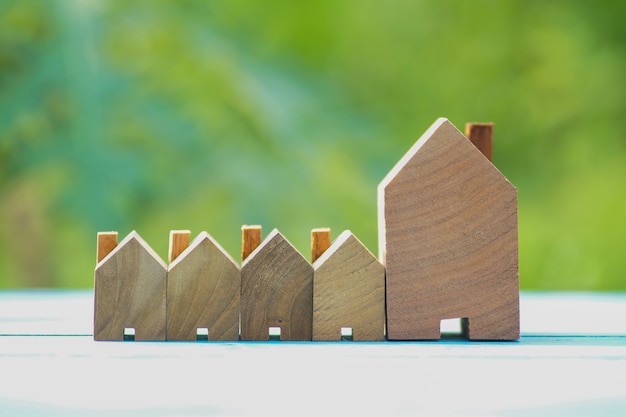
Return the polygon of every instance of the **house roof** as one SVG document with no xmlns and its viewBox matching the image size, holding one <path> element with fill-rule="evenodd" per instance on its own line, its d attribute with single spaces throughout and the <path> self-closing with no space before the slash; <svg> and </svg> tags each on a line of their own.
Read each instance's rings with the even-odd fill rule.
<svg viewBox="0 0 626 417">
<path fill-rule="evenodd" d="M 369 256 L 376 261 L 376 258 L 362 242 L 349 230 L 346 230 L 341 233 L 331 245 L 313 264 L 313 268 L 316 270 L 320 267 L 330 258 L 343 248 L 349 246 L 358 248 L 365 256 Z"/>
<path fill-rule="evenodd" d="M 506 178 L 463 134 L 446 118 L 441 117 L 437 119 L 395 165 L 378 185 L 379 192 L 391 184 L 396 177 L 410 164 L 423 147 L 424 147 L 430 142 L 435 141 L 453 141 L 455 146 L 464 146 L 468 152 L 480 154 L 483 158 L 482 162 L 491 166 L 493 170 L 500 174 L 504 180 L 508 182 Z"/>
<path fill-rule="evenodd" d="M 283 246 L 289 250 L 294 252 L 300 258 L 307 263 L 309 263 L 307 259 L 277 230 L 279 229 L 274 229 L 268 235 L 261 243 L 242 263 L 241 267 L 243 268 L 250 263 L 254 261 L 259 253 L 271 250 L 279 246 Z"/>
<path fill-rule="evenodd" d="M 151 256 L 157 262 L 165 269 L 167 269 L 167 265 L 161 258 L 150 246 L 137 232 L 133 230 L 106 256 L 96 265 L 96 271 L 104 264 L 112 258 L 116 256 L 127 248 L 133 245 L 139 245 L 140 248 Z"/>
<path fill-rule="evenodd" d="M 489 183 L 489 189 L 493 191 L 496 184 L 500 192 L 505 191 L 509 194 L 516 194 L 516 189 L 498 169 L 446 118 L 438 118 L 388 173 L 378 186 L 379 259 L 386 264 L 386 233 L 381 232 L 387 229 L 386 205 L 394 206 L 394 218 L 405 218 L 419 215 L 414 210 L 418 198 L 425 210 L 436 211 L 454 201 L 456 205 L 461 201 L 471 201 L 469 195 L 474 193 L 473 201 L 477 200 L 479 192 L 477 188 Z M 424 190 L 433 190 L 428 197 L 424 196 Z"/>
<path fill-rule="evenodd" d="M 170 264 L 169 269 L 171 270 L 181 263 L 186 259 L 189 254 L 199 249 L 204 245 L 209 245 L 214 247 L 231 263 L 236 267 L 239 268 L 238 264 L 225 250 L 212 236 L 204 231 L 199 234 L 183 252 Z"/>
</svg>

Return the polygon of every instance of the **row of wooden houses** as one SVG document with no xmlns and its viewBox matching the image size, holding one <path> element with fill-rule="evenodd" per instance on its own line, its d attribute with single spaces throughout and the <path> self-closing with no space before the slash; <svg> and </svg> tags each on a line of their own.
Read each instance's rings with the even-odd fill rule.
<svg viewBox="0 0 626 417">
<path fill-rule="evenodd" d="M 517 190 L 491 162 L 492 124 L 467 124 L 465 136 L 445 118 L 439 118 L 417 141 L 382 180 L 378 188 L 379 258 L 373 255 L 347 230 L 331 244 L 328 230 L 313 236 L 325 237 L 313 240 L 313 259 L 310 263 L 276 229 L 262 241 L 260 228 L 244 228 L 241 266 L 236 263 L 207 233 L 201 233 L 192 243 L 172 237 L 169 266 L 135 233 L 131 233 L 118 246 L 116 234 L 99 234 L 98 261 L 95 273 L 95 313 L 94 334 L 95 340 L 122 340 L 125 328 L 139 340 L 196 340 L 200 335 L 209 340 L 269 340 L 272 331 L 279 332 L 281 340 L 337 340 L 351 331 L 353 340 L 427 340 L 440 338 L 440 321 L 459 317 L 465 337 L 483 340 L 515 340 L 519 338 L 519 296 Z"/>
<path fill-rule="evenodd" d="M 99 234 L 100 259 L 95 269 L 95 290 L 94 339 L 99 340 L 123 340 L 130 332 L 136 340 L 172 340 L 187 341 L 199 339 L 229 341 L 243 340 L 264 341 L 274 338 L 293 341 L 334 340 L 349 337 L 353 340 L 383 341 L 385 321 L 384 290 L 384 268 L 372 253 L 349 231 L 345 231 L 327 248 L 320 249 L 319 242 L 329 240 L 330 230 L 314 229 L 312 242 L 319 256 L 312 264 L 275 228 L 256 248 L 254 235 L 260 236 L 260 226 L 243 227 L 243 261 L 240 266 L 208 233 L 202 232 L 187 246 L 184 242 L 190 235 L 185 231 L 175 231 L 170 234 L 170 264 L 166 264 L 136 232 L 132 232 L 118 244 L 114 243 L 115 233 Z"/>
</svg>

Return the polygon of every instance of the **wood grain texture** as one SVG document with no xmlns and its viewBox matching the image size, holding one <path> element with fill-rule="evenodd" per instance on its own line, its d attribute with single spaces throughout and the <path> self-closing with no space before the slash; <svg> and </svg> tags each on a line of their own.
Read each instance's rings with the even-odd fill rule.
<svg viewBox="0 0 626 417">
<path fill-rule="evenodd" d="M 389 339 L 438 339 L 440 335 L 440 319 L 469 318 L 468 335 L 469 339 L 514 340 L 519 338 L 519 298 L 517 208 L 517 190 L 447 119 L 438 119 L 379 184 L 379 246 L 381 258 L 386 268 L 387 334 Z"/>
<path fill-rule="evenodd" d="M 239 339 L 239 308 L 241 275 L 239 266 L 213 238 L 203 231 L 192 243 L 169 267 L 167 283 L 167 340 L 196 340 L 197 328 L 209 328 L 208 340 L 234 341 Z"/>
<path fill-rule="evenodd" d="M 241 340 L 268 340 L 268 330 L 270 326 L 281 327 L 281 340 L 306 341 L 312 339 L 313 267 L 277 230 L 273 230 L 261 244 L 242 264 L 241 297 Z"/>
<path fill-rule="evenodd" d="M 117 245 L 118 236 L 118 232 L 114 231 L 109 232 L 98 232 L 97 237 L 97 264 L 108 255 Z"/>
<path fill-rule="evenodd" d="M 493 161 L 493 131 L 494 123 L 467 123 L 465 127 L 465 135 L 485 156 L 489 161 Z"/>
<path fill-rule="evenodd" d="M 352 327 L 353 341 L 379 341 L 384 339 L 385 313 L 385 269 L 372 253 L 349 231 L 344 231 L 314 264 L 313 329 L 313 341 L 341 341 L 341 327 Z"/>
<path fill-rule="evenodd" d="M 135 340 L 166 340 L 166 286 L 167 266 L 140 236 L 133 231 L 110 253 L 96 266 L 94 280 L 94 340 L 123 340 L 124 328 L 131 327 L 136 329 Z"/>
<path fill-rule="evenodd" d="M 171 230 L 170 233 L 169 241 L 168 258 L 168 262 L 173 262 L 189 245 L 191 232 L 188 230 Z"/>
<path fill-rule="evenodd" d="M 241 258 L 243 262 L 261 243 L 262 239 L 262 227 L 258 225 L 243 225 L 242 228 L 242 249 Z"/>
<path fill-rule="evenodd" d="M 316 228 L 311 230 L 311 262 L 315 262 L 331 245 L 331 232 L 330 228 Z"/>
</svg>

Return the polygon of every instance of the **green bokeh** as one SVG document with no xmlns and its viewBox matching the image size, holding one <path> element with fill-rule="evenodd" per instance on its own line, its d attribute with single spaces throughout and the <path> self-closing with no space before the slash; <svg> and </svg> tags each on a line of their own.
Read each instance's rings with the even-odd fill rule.
<svg viewBox="0 0 626 417">
<path fill-rule="evenodd" d="M 266 233 L 276 226 L 304 253 L 308 253 L 310 228 L 328 226 L 336 237 L 343 229 L 351 229 L 374 253 L 377 249 L 376 186 L 386 173 L 438 116 L 447 117 L 461 129 L 467 121 L 495 121 L 494 163 L 519 189 L 520 272 L 522 289 L 626 289 L 626 235 L 624 182 L 626 175 L 626 2 L 516 1 L 294 1 L 0 0 L 0 287 L 88 287 L 92 286 L 96 231 L 117 230 L 123 236 L 134 228 L 165 258 L 169 229 L 207 230 L 237 259 L 241 224 L 262 224 Z"/>
</svg>

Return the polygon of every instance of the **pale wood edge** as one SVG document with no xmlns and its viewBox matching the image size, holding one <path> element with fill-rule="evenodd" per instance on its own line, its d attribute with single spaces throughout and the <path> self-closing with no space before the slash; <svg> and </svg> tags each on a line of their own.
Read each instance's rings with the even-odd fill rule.
<svg viewBox="0 0 626 417">
<path fill-rule="evenodd" d="M 338 249 L 342 247 L 347 240 L 353 237 L 359 245 L 364 249 L 365 249 L 372 259 L 377 260 L 377 257 L 349 230 L 344 230 L 335 240 L 327 250 L 312 264 L 315 271 L 328 260 Z"/>
<path fill-rule="evenodd" d="M 451 124 L 447 118 L 440 117 L 429 127 L 413 146 L 412 145 L 409 149 L 383 179 L 379 185 L 379 188 L 385 188 L 407 164 L 427 141 L 431 137 L 445 124 L 449 124 L 456 129 L 452 123 Z"/>
<path fill-rule="evenodd" d="M 287 243 L 307 264 L 312 265 L 293 244 L 281 233 L 275 227 L 268 235 L 242 263 L 241 268 L 243 269 L 250 261 L 254 259 L 257 254 L 262 251 L 264 247 L 268 245 L 272 240 L 279 238 Z"/>
<path fill-rule="evenodd" d="M 171 270 L 179 264 L 205 240 L 210 241 L 223 255 L 227 259 L 238 269 L 240 269 L 240 265 L 210 234 L 205 231 L 201 231 L 198 235 L 189 245 L 169 266 L 169 270 Z"/>
<path fill-rule="evenodd" d="M 104 258 L 96 266 L 96 271 L 102 265 L 106 262 L 125 246 L 129 241 L 134 239 L 156 260 L 162 266 L 164 270 L 168 270 L 167 264 L 137 232 L 133 230 Z"/>
</svg>

